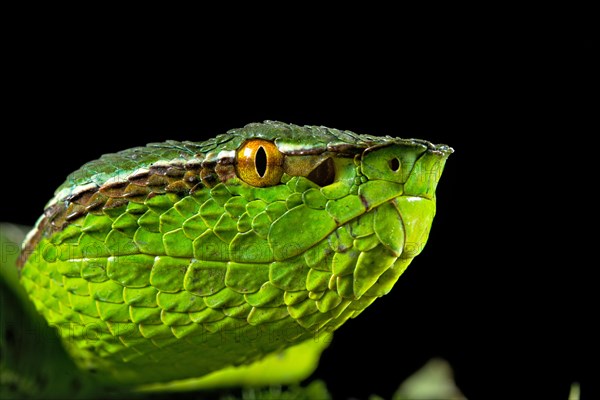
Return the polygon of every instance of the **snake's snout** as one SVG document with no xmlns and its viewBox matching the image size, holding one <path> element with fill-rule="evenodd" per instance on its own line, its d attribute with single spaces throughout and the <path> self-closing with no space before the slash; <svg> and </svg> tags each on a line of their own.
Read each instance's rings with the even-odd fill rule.
<svg viewBox="0 0 600 400">
<path fill-rule="evenodd" d="M 362 155 L 361 173 L 370 180 L 382 180 L 402 184 L 404 195 L 432 198 L 443 170 L 447 158 L 454 150 L 446 145 L 434 146 L 427 142 L 423 143 L 412 141 L 407 141 L 366 149 Z"/>
</svg>

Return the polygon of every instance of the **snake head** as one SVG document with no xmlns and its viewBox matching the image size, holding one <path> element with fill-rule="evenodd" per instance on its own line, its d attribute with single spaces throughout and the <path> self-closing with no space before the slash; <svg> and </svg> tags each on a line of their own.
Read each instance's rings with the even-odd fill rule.
<svg viewBox="0 0 600 400">
<path fill-rule="evenodd" d="M 199 376 L 233 364 L 247 363 L 276 350 L 294 345 L 319 332 L 334 330 L 391 290 L 395 282 L 425 244 L 435 212 L 435 189 L 451 148 L 421 140 L 371 136 L 322 127 L 298 126 L 269 121 L 233 130 L 204 142 L 165 142 L 109 154 L 87 164 L 73 174 L 57 190 L 25 244 L 21 280 L 41 313 L 55 326 L 66 326 L 60 331 L 68 349 L 84 368 L 101 370 L 104 380 L 132 384 L 164 381 Z M 223 339 L 232 333 L 236 340 Z"/>
</svg>

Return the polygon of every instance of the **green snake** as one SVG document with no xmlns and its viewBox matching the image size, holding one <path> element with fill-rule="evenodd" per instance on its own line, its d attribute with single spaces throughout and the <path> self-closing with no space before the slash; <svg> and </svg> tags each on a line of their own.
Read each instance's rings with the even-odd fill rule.
<svg viewBox="0 0 600 400">
<path fill-rule="evenodd" d="M 140 388 L 150 390 L 168 387 L 169 382 L 201 377 L 224 382 L 245 382 L 294 379 L 314 369 L 315 362 L 330 334 L 389 291 L 416 255 L 424 248 L 435 213 L 435 190 L 451 148 L 422 140 L 372 136 L 328 128 L 267 121 L 234 129 L 203 142 L 168 141 L 107 154 L 73 172 L 59 188 L 24 241 L 17 262 L 22 288 L 15 288 L 17 299 L 23 287 L 37 310 L 60 337 L 74 370 L 58 366 L 69 379 L 80 374 L 75 389 L 83 392 L 87 386 L 112 390 Z M 274 378 L 264 377 L 276 354 L 286 354 L 294 362 L 270 370 Z M 48 382 L 30 382 L 30 393 L 42 392 Z M 3 356 L 4 373 L 12 368 Z"/>
</svg>

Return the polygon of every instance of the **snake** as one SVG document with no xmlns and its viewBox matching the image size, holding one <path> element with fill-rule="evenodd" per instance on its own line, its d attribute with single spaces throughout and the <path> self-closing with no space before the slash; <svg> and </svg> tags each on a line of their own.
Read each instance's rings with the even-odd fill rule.
<svg viewBox="0 0 600 400">
<path fill-rule="evenodd" d="M 104 155 L 74 171 L 56 191 L 32 230 L 24 238 L 19 255 L 10 259 L 19 278 L 10 282 L 18 300 L 1 305 L 4 316 L 15 314 L 14 302 L 29 302 L 19 313 L 43 320 L 39 335 L 57 337 L 64 357 L 50 357 L 37 342 L 20 351 L 38 352 L 39 360 L 17 370 L 18 356 L 11 365 L 9 342 L 3 340 L 1 364 L 4 377 L 23 375 L 12 382 L 12 390 L 42 397 L 58 393 L 91 393 L 138 389 L 155 390 L 192 379 L 253 383 L 270 380 L 267 370 L 284 382 L 286 373 L 306 376 L 332 333 L 388 292 L 426 244 L 436 209 L 436 188 L 446 161 L 454 149 L 422 140 L 360 134 L 321 126 L 302 126 L 267 120 L 234 129 L 202 142 L 166 141 Z M 36 369 L 45 368 L 47 377 L 26 380 Z M 284 354 L 289 363 L 282 367 L 277 363 Z"/>
</svg>

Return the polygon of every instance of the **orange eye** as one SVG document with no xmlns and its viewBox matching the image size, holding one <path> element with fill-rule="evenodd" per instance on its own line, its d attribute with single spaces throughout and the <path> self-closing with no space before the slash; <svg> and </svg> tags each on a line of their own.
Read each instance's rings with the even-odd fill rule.
<svg viewBox="0 0 600 400">
<path fill-rule="evenodd" d="M 237 161 L 236 169 L 238 177 L 248 184 L 258 187 L 262 187 L 275 185 L 279 183 L 283 172 L 283 155 L 272 142 L 260 139 L 253 139 L 244 143 L 238 150 L 236 155 Z"/>
</svg>

